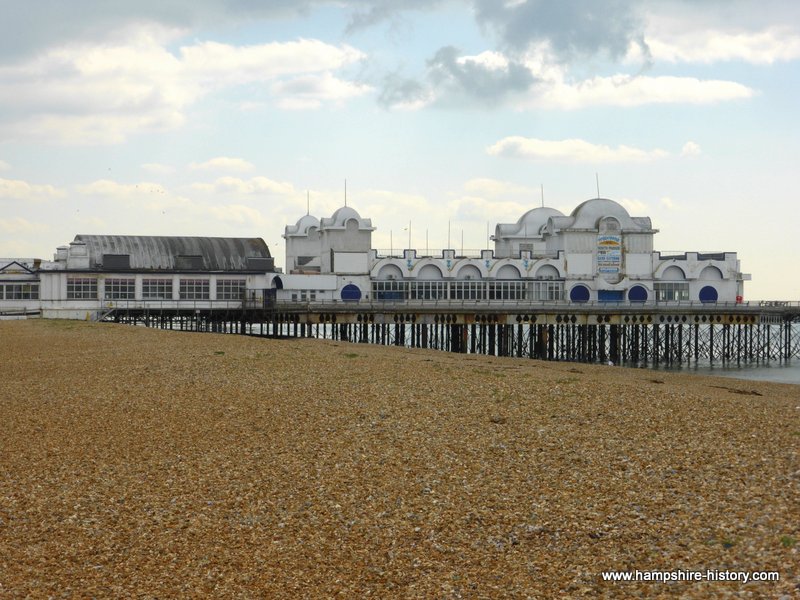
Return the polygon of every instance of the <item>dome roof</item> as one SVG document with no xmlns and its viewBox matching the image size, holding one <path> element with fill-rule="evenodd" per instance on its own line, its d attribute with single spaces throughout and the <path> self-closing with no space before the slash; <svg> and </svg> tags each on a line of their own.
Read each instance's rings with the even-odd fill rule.
<svg viewBox="0 0 800 600">
<path fill-rule="evenodd" d="M 343 206 L 336 210 L 330 218 L 323 218 L 320 222 L 321 229 L 344 229 L 349 221 L 354 220 L 358 223 L 358 229 L 372 231 L 371 219 L 362 219 L 358 213 L 352 208 L 348 206 Z"/>
<path fill-rule="evenodd" d="M 587 229 L 596 228 L 600 219 L 607 217 L 615 217 L 623 228 L 628 229 L 635 227 L 627 210 L 621 205 L 613 200 L 601 198 L 594 198 L 586 201 L 577 206 L 572 212 L 570 216 L 575 218 L 571 227 Z"/>
<path fill-rule="evenodd" d="M 556 209 L 547 207 L 539 207 L 528 211 L 521 216 L 517 222 L 521 231 L 527 230 L 530 234 L 538 234 L 542 226 L 546 224 L 549 217 L 554 216 L 565 216 L 561 212 Z"/>
<path fill-rule="evenodd" d="M 299 219 L 296 225 L 298 231 L 306 232 L 310 227 L 319 227 L 319 220 L 315 217 L 309 214 L 307 214 Z"/>
<path fill-rule="evenodd" d="M 518 237 L 539 237 L 542 227 L 547 223 L 549 218 L 555 216 L 564 216 L 561 212 L 556 209 L 547 207 L 538 207 L 528 211 L 521 216 L 516 223 L 510 224 L 498 224 L 495 229 L 497 238 Z"/>
<path fill-rule="evenodd" d="M 332 215 L 331 219 L 335 225 L 344 225 L 347 220 L 352 219 L 361 220 L 360 215 L 352 208 L 347 206 L 343 206 L 336 210 Z"/>
<path fill-rule="evenodd" d="M 294 226 L 286 226 L 284 237 L 288 236 L 307 236 L 309 228 L 319 228 L 320 224 L 319 220 L 315 217 L 309 214 L 308 214 L 301 217 Z"/>
</svg>

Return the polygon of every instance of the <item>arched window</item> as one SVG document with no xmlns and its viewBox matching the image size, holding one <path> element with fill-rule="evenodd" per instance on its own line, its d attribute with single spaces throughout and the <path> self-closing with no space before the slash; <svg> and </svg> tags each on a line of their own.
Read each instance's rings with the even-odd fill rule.
<svg viewBox="0 0 800 600">
<path fill-rule="evenodd" d="M 639 285 L 635 285 L 628 290 L 628 300 L 631 302 L 646 302 L 648 297 L 647 289 L 643 286 Z"/>
<path fill-rule="evenodd" d="M 585 286 L 580 284 L 573 287 L 570 291 L 570 300 L 575 303 L 585 303 L 589 301 L 590 297 L 590 290 Z"/>
<path fill-rule="evenodd" d="M 700 274 L 699 279 L 704 280 L 722 280 L 723 276 L 722 272 L 717 267 L 713 266 L 707 266 L 702 270 Z"/>
<path fill-rule="evenodd" d="M 502 266 L 498 271 L 496 275 L 496 279 L 508 280 L 513 279 L 519 279 L 521 275 L 519 270 L 515 266 L 506 264 Z"/>
<path fill-rule="evenodd" d="M 703 303 L 713 303 L 717 302 L 718 298 L 718 293 L 716 289 L 712 286 L 704 286 L 700 291 L 699 296 L 699 300 Z"/>
<path fill-rule="evenodd" d="M 473 265 L 465 265 L 458 271 L 456 279 L 467 279 L 478 280 L 482 278 L 481 272 L 479 268 Z"/>
<path fill-rule="evenodd" d="M 341 293 L 341 297 L 343 301 L 359 301 L 362 295 L 359 287 L 353 284 L 348 284 L 342 288 Z"/>
<path fill-rule="evenodd" d="M 436 265 L 430 264 L 422 266 L 417 275 L 417 279 L 422 280 L 438 280 L 443 278 L 442 272 Z"/>
<path fill-rule="evenodd" d="M 536 271 L 535 276 L 536 279 L 559 279 L 560 275 L 558 270 L 555 266 L 551 265 L 543 265 Z"/>
<path fill-rule="evenodd" d="M 377 275 L 377 280 L 401 280 L 403 276 L 402 271 L 397 265 L 391 264 L 387 264 L 381 267 Z"/>
<path fill-rule="evenodd" d="M 686 279 L 684 271 L 680 267 L 673 265 L 671 265 L 664 270 L 660 278 L 661 280 L 668 281 L 681 281 Z"/>
</svg>

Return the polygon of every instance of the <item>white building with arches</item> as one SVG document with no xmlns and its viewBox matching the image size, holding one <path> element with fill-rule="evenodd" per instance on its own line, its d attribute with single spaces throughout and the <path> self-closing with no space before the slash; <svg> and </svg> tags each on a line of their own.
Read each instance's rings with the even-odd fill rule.
<svg viewBox="0 0 800 600">
<path fill-rule="evenodd" d="M 744 281 L 751 278 L 742 272 L 735 252 L 706 253 L 692 252 L 666 256 L 654 250 L 655 230 L 649 217 L 631 217 L 625 207 L 610 199 L 596 198 L 581 203 L 568 216 L 553 208 L 543 207 L 527 211 L 516 223 L 495 225 L 494 248 L 481 251 L 480 256 L 461 256 L 453 249 L 443 250 L 439 256 L 423 256 L 415 249 L 405 249 L 400 256 L 382 256 L 371 245 L 372 223 L 350 207 L 341 207 L 329 218 L 319 219 L 306 214 L 294 226 L 286 226 L 286 274 L 276 275 L 282 289 L 278 297 L 289 300 L 403 301 L 470 302 L 596 303 L 637 304 L 742 302 Z"/>
</svg>

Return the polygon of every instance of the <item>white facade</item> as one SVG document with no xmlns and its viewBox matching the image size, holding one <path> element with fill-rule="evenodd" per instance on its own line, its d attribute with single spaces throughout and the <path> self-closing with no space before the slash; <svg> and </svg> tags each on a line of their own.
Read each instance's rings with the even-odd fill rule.
<svg viewBox="0 0 800 600">
<path fill-rule="evenodd" d="M 687 303 L 742 302 L 743 283 L 751 277 L 742 273 L 736 252 L 708 254 L 689 252 L 676 256 L 663 256 L 653 249 L 655 230 L 648 217 L 631 217 L 625 208 L 613 200 L 597 198 L 582 203 L 567 216 L 552 208 L 543 207 L 529 210 L 514 224 L 497 224 L 493 238 L 495 249 L 482 251 L 480 258 L 458 256 L 455 250 L 444 250 L 440 256 L 420 256 L 417 250 L 405 250 L 402 256 L 379 256 L 376 250 L 370 250 L 371 220 L 363 219 L 351 208 L 341 208 L 329 219 L 320 219 L 319 254 L 305 262 L 319 261 L 321 273 L 348 275 L 359 290 L 350 289 L 348 298 L 377 301 L 419 301 L 573 303 Z M 298 248 L 311 249 L 311 235 L 298 244 L 297 237 L 311 217 L 307 216 L 286 229 L 288 272 L 298 265 Z M 341 280 L 332 299 L 341 300 L 343 287 Z M 369 276 L 366 283 L 352 279 L 359 274 Z"/>
<path fill-rule="evenodd" d="M 57 249 L 53 261 L 13 259 L 0 260 L 0 314 L 11 315 L 35 312 L 46 318 L 95 319 L 114 309 L 179 311 L 238 310 L 247 291 L 269 289 L 272 272 L 257 271 L 272 264 L 266 245 L 258 238 L 174 238 L 137 236 L 76 236 L 76 240 Z"/>
<path fill-rule="evenodd" d="M 285 227 L 287 273 L 275 272 L 266 246 L 261 238 L 177 238 L 117 236 L 79 236 L 67 246 L 58 247 L 53 262 L 36 259 L 0 259 L 0 314 L 10 316 L 36 311 L 47 317 L 95 318 L 114 308 L 180 310 L 238 309 L 244 295 L 255 300 L 274 297 L 278 303 L 371 302 L 418 302 L 471 303 L 590 304 L 733 303 L 742 301 L 744 281 L 751 279 L 742 271 L 735 251 L 709 254 L 691 252 L 667 256 L 653 250 L 656 231 L 647 217 L 632 217 L 618 202 L 598 198 L 581 203 L 568 216 L 546 206 L 528 211 L 514 224 L 497 224 L 493 238 L 494 248 L 481 251 L 480 257 L 459 256 L 454 249 L 443 250 L 439 256 L 422 256 L 415 249 L 404 250 L 402 256 L 379 256 L 371 245 L 372 223 L 350 207 L 341 207 L 329 218 L 302 217 L 295 225 Z"/>
<path fill-rule="evenodd" d="M 371 248 L 371 233 L 374 229 L 370 219 L 362 219 L 356 211 L 350 207 L 345 206 L 338 209 L 331 217 L 318 220 L 310 215 L 305 215 L 293 226 L 286 226 L 283 237 L 286 241 L 286 273 L 313 273 L 328 274 L 332 273 L 363 274 L 368 271 L 368 254 Z"/>
</svg>

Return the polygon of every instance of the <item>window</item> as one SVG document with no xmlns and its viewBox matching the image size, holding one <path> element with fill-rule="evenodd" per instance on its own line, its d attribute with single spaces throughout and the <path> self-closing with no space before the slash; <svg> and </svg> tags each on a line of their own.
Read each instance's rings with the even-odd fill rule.
<svg viewBox="0 0 800 600">
<path fill-rule="evenodd" d="M 244 294 L 246 287 L 246 280 L 240 279 L 235 280 L 218 280 L 216 284 L 216 292 L 218 300 L 241 300 Z"/>
<path fill-rule="evenodd" d="M 445 299 L 447 296 L 447 282 L 441 281 L 416 281 L 414 282 L 409 282 L 409 299 L 414 300 L 432 300 Z"/>
<path fill-rule="evenodd" d="M 526 297 L 526 283 L 521 281 L 506 281 L 498 280 L 493 282 L 489 282 L 489 300 L 524 300 Z"/>
<path fill-rule="evenodd" d="M 173 284 L 172 280 L 166 279 L 143 279 L 142 284 L 142 298 L 146 300 L 171 300 L 173 296 Z"/>
<path fill-rule="evenodd" d="M 180 279 L 180 300 L 209 300 L 209 281 L 206 279 Z"/>
<path fill-rule="evenodd" d="M 97 299 L 98 293 L 97 278 L 68 277 L 67 282 L 67 300 L 93 299 Z"/>
<path fill-rule="evenodd" d="M 564 282 L 559 280 L 531 281 L 531 300 L 538 301 L 559 301 L 564 299 Z"/>
<path fill-rule="evenodd" d="M 458 300 L 485 300 L 486 284 L 482 281 L 456 281 L 451 283 L 451 298 Z"/>
<path fill-rule="evenodd" d="M 656 302 L 677 302 L 689 300 L 689 287 L 688 282 L 676 282 L 654 282 L 654 289 Z"/>
<path fill-rule="evenodd" d="M 0 299 L 12 300 L 27 299 L 39 299 L 39 283 L 16 283 L 14 284 L 7 284 L 4 286 L 0 286 Z"/>
<path fill-rule="evenodd" d="M 133 300 L 135 297 L 135 279 L 131 278 L 107 278 L 105 281 L 105 299 L 128 300 Z"/>
<path fill-rule="evenodd" d="M 404 281 L 390 280 L 384 281 L 372 281 L 372 293 L 374 299 L 381 300 L 407 300 L 409 291 L 408 288 L 408 282 Z"/>
</svg>

